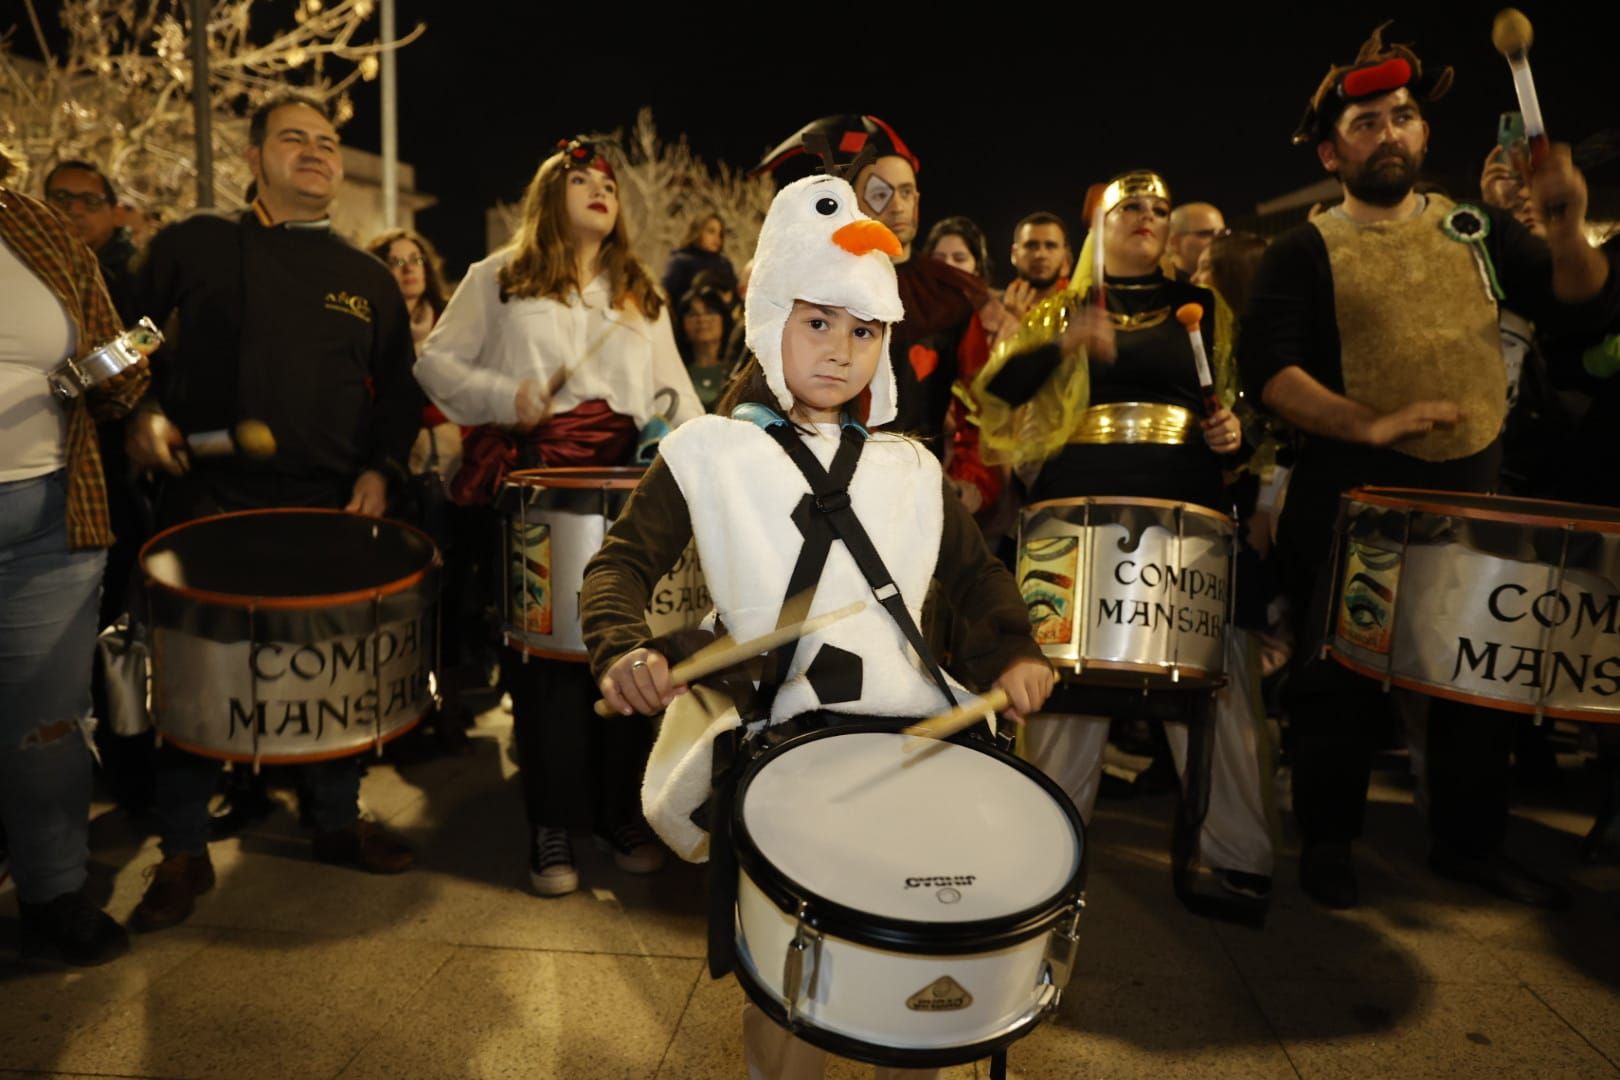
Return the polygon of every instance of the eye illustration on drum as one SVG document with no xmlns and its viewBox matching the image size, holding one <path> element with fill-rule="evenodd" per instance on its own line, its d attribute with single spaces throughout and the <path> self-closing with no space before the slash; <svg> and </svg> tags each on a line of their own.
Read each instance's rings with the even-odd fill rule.
<svg viewBox="0 0 1620 1080">
<path fill-rule="evenodd" d="M 842 725 L 792 738 L 753 759 L 738 784 L 732 826 L 739 870 L 737 929 L 738 978 L 757 1006 L 808 1041 L 845 1057 L 896 1067 L 936 1067 L 977 1060 L 1028 1034 L 1057 1003 L 1076 959 L 1078 918 L 1084 905 L 1085 853 L 1083 826 L 1071 801 L 1035 767 L 978 741 L 936 743 L 921 755 L 904 752 L 911 738 L 876 723 Z"/>
<path fill-rule="evenodd" d="M 431 677 L 437 661 L 437 601 L 442 560 L 428 536 L 402 523 L 329 509 L 243 511 L 198 519 L 161 532 L 143 546 L 138 560 L 146 576 L 152 647 L 154 723 L 161 737 L 188 751 L 223 760 L 272 764 L 319 762 L 363 752 L 408 731 L 434 703 Z"/>
<path fill-rule="evenodd" d="M 509 474 L 500 505 L 505 515 L 501 565 L 506 569 L 501 601 L 506 644 L 532 656 L 584 662 L 588 660 L 579 619 L 579 600 L 586 565 L 600 547 L 610 525 L 618 516 L 645 470 L 638 467 L 527 469 Z M 646 614 L 655 635 L 696 626 L 713 607 L 694 548 L 690 545 L 680 561 L 653 589 Z"/>
<path fill-rule="evenodd" d="M 551 584 L 551 527 L 543 522 L 529 522 L 517 517 L 511 523 L 509 579 L 518 595 L 510 601 L 520 631 L 544 636 L 552 634 L 553 618 L 553 602 Z"/>
<path fill-rule="evenodd" d="M 1218 684 L 1223 678 L 1226 628 L 1229 620 L 1234 531 L 1229 518 L 1195 504 L 1143 498 L 1091 497 L 1034 503 L 1021 514 L 1017 581 L 1028 608 L 1035 638 L 1050 659 L 1069 665 L 1078 681 L 1117 685 L 1186 685 L 1190 688 Z"/>
<path fill-rule="evenodd" d="M 1505 497 L 1389 488 L 1359 488 L 1342 495 L 1335 561 L 1340 568 L 1327 616 L 1326 648 L 1340 664 L 1386 683 L 1494 708 L 1577 719 L 1620 722 L 1620 511 L 1602 507 Z"/>
</svg>

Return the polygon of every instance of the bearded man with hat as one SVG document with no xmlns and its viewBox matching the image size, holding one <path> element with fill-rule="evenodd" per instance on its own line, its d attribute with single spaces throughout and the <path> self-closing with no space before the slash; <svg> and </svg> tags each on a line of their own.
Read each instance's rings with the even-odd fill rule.
<svg viewBox="0 0 1620 1080">
<path fill-rule="evenodd" d="M 1534 238 L 1506 212 L 1416 190 L 1430 134 L 1422 109 L 1450 89 L 1452 70 L 1427 71 L 1411 47 L 1385 44 L 1381 25 L 1349 64 L 1334 66 L 1313 93 L 1293 141 L 1314 148 L 1323 168 L 1341 179 L 1344 202 L 1274 242 L 1260 265 L 1243 325 L 1239 367 L 1251 394 L 1304 435 L 1279 529 L 1278 552 L 1297 632 L 1289 691 L 1295 809 L 1302 837 L 1301 885 L 1320 904 L 1344 909 L 1359 902 L 1350 844 L 1361 832 L 1378 716 L 1389 706 L 1378 685 L 1321 658 L 1320 641 L 1333 566 L 1328 565 L 1340 493 L 1373 483 L 1467 492 L 1488 492 L 1497 478 L 1506 393 L 1497 326 L 1502 303 L 1542 324 L 1576 332 L 1620 309 L 1620 284 L 1605 257 L 1583 239 L 1587 189 L 1565 146 L 1553 145 L 1531 175 L 1531 198 L 1549 224 L 1545 241 Z M 1570 900 L 1560 887 L 1537 879 L 1501 853 L 1507 819 L 1511 716 L 1445 700 L 1432 700 L 1426 738 L 1433 871 L 1527 904 L 1558 908 Z"/>
</svg>

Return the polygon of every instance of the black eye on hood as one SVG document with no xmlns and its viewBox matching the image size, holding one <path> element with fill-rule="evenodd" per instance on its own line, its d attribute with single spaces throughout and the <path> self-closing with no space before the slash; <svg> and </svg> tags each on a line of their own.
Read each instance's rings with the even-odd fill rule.
<svg viewBox="0 0 1620 1080">
<path fill-rule="evenodd" d="M 831 216 L 837 213 L 840 207 L 838 200 L 830 196 L 822 196 L 815 202 L 815 208 L 818 213 L 824 216 Z"/>
</svg>

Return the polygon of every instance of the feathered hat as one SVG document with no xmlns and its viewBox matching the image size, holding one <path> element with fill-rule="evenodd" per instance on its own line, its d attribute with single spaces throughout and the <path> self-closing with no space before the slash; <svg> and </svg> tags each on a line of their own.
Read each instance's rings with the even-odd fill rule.
<svg viewBox="0 0 1620 1080">
<path fill-rule="evenodd" d="M 1422 102 L 1438 101 L 1451 87 L 1455 71 L 1448 66 L 1430 74 L 1425 72 L 1421 61 L 1410 46 L 1402 44 L 1385 45 L 1381 37 L 1391 22 L 1386 21 L 1375 29 L 1350 64 L 1332 66 L 1312 96 L 1291 140 L 1295 145 L 1314 144 L 1331 138 L 1333 126 L 1348 104 L 1367 100 L 1404 87 L 1409 88 L 1414 98 Z"/>
<path fill-rule="evenodd" d="M 897 386 L 889 357 L 891 329 L 904 315 L 892 259 L 900 253 L 899 241 L 887 227 L 859 212 L 854 191 L 843 178 L 816 174 L 788 184 L 775 198 L 760 229 L 745 306 L 746 340 L 785 415 L 795 403 L 783 373 L 782 338 L 795 300 L 849 310 L 855 317 L 883 322 L 882 357 L 869 388 L 870 398 L 865 424 L 876 427 L 894 420 L 896 413 Z"/>
</svg>

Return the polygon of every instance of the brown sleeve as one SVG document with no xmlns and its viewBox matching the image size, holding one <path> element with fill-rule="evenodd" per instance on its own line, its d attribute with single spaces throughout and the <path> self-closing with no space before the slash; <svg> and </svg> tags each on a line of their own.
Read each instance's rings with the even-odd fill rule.
<svg viewBox="0 0 1620 1080">
<path fill-rule="evenodd" d="M 952 612 L 956 629 L 951 670 L 971 688 L 981 691 L 988 688 L 1010 663 L 1019 658 L 1042 659 L 1044 655 L 1033 639 L 1028 611 L 1011 572 L 989 552 L 979 528 L 947 480 L 944 492 L 944 515 L 939 558 L 934 575 Z"/>
<path fill-rule="evenodd" d="M 580 604 L 582 630 L 594 677 L 599 680 L 615 659 L 634 648 L 649 647 L 654 637 L 644 617 L 655 584 L 676 562 L 692 538 L 689 511 L 679 487 L 661 457 L 650 466 L 605 537 L 602 547 L 586 566 Z"/>
</svg>

